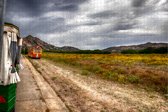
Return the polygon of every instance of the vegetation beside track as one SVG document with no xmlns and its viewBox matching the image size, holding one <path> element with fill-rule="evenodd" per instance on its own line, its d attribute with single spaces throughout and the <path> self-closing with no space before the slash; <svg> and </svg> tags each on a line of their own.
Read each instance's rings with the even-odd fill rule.
<svg viewBox="0 0 168 112">
<path fill-rule="evenodd" d="M 90 76 L 91 75 L 97 76 L 101 78 L 118 82 L 124 84 L 132 84 L 143 87 L 149 90 L 153 90 L 158 91 L 162 93 L 168 93 L 168 81 L 167 83 L 168 77 L 167 73 L 168 71 L 168 55 L 164 54 L 74 54 L 54 53 L 43 53 L 43 58 L 54 61 L 54 62 L 59 63 L 66 65 L 68 65 L 76 68 L 80 70 L 82 75 Z"/>
</svg>

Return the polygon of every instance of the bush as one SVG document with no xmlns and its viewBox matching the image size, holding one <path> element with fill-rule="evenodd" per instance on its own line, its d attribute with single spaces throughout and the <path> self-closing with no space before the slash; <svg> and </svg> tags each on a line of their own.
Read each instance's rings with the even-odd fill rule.
<svg viewBox="0 0 168 112">
<path fill-rule="evenodd" d="M 118 73 L 114 72 L 105 72 L 104 74 L 105 78 L 114 80 L 118 80 Z"/>
<path fill-rule="evenodd" d="M 141 54 L 148 54 L 155 53 L 155 49 L 150 47 L 147 48 L 142 50 L 137 51 Z"/>
<path fill-rule="evenodd" d="M 81 74 L 86 76 L 90 75 L 90 72 L 86 70 L 83 70 Z"/>
<path fill-rule="evenodd" d="M 127 82 L 126 81 L 126 77 L 123 75 L 118 75 L 118 82 L 123 83 Z"/>
<path fill-rule="evenodd" d="M 98 73 L 102 71 L 102 68 L 98 66 L 91 66 L 91 68 L 90 66 L 88 70 L 95 73 Z"/>
<path fill-rule="evenodd" d="M 137 83 L 135 84 L 139 83 L 140 79 L 139 77 L 134 75 L 131 75 L 127 77 L 128 82 L 133 83 Z"/>
<path fill-rule="evenodd" d="M 21 52 L 23 54 L 28 54 L 28 48 L 23 48 Z"/>
<path fill-rule="evenodd" d="M 129 50 L 125 50 L 121 51 L 121 53 L 126 54 L 137 54 L 139 52 L 137 50 L 127 49 Z"/>
<path fill-rule="evenodd" d="M 153 52 L 160 54 L 164 54 L 168 53 L 168 48 L 166 47 L 160 47 L 162 48 L 158 48 Z"/>
</svg>

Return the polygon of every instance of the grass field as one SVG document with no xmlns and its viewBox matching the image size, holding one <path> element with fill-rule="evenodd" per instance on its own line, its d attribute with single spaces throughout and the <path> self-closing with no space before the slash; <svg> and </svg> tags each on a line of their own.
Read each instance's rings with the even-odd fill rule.
<svg viewBox="0 0 168 112">
<path fill-rule="evenodd" d="M 51 60 L 55 62 L 74 67 L 80 70 L 82 75 L 90 76 L 94 76 L 108 80 L 115 81 L 124 84 L 133 84 L 139 86 L 140 86 L 149 90 L 153 90 L 158 91 L 162 93 L 168 93 L 168 74 L 167 76 L 168 70 L 168 55 L 164 54 L 165 55 L 157 54 L 150 54 L 146 55 L 134 54 L 127 55 L 121 54 L 71 54 L 51 53 L 43 53 L 43 58 L 45 58 Z"/>
</svg>

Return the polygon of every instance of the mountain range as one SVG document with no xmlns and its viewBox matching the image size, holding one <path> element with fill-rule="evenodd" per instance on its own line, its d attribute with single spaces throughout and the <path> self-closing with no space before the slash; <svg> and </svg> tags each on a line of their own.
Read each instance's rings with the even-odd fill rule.
<svg viewBox="0 0 168 112">
<path fill-rule="evenodd" d="M 168 49 L 168 43 L 154 43 L 148 42 L 148 43 L 137 45 L 124 46 L 112 47 L 108 47 L 110 48 L 103 49 L 103 51 L 112 52 L 110 53 L 116 52 L 120 52 L 124 50 L 129 50 L 127 49 L 132 50 L 142 50 L 148 48 L 153 48 L 157 49 L 155 48 L 167 47 Z"/>
<path fill-rule="evenodd" d="M 67 51 L 69 52 L 80 51 L 80 49 L 73 47 L 69 46 L 57 47 L 48 43 L 43 41 L 40 39 L 36 37 L 34 37 L 30 35 L 26 36 L 28 37 L 23 38 L 23 49 L 38 45 L 39 46 L 41 46 L 44 50 L 49 51 Z M 151 47 L 153 48 L 157 48 L 166 47 L 168 48 L 168 43 L 152 43 L 148 42 L 148 43 L 138 45 L 122 46 L 110 47 L 102 50 L 102 51 L 114 53 L 112 52 L 121 52 L 121 51 L 130 49 L 133 50 L 140 50 Z"/>
<path fill-rule="evenodd" d="M 30 35 L 26 36 L 28 37 L 23 38 L 23 48 L 22 46 L 23 49 L 28 48 L 33 46 L 37 46 L 37 45 L 42 47 L 43 49 L 44 50 L 49 51 L 50 50 L 65 51 L 76 51 L 80 50 L 80 49 L 73 47 L 69 46 L 57 47 L 48 43 L 43 41 L 36 37 L 34 37 Z"/>
</svg>

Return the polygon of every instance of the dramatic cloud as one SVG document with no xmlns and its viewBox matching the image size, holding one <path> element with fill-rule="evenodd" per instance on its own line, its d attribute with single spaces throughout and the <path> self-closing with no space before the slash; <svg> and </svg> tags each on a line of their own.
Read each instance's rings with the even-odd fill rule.
<svg viewBox="0 0 168 112">
<path fill-rule="evenodd" d="M 132 0 L 132 6 L 137 7 L 142 7 L 145 3 L 146 0 Z"/>
<path fill-rule="evenodd" d="M 14 23 L 20 27 L 22 36 L 26 36 L 30 34 L 38 37 L 48 42 L 57 46 L 72 46 L 77 47 L 83 49 L 102 49 L 107 47 L 123 45 L 138 44 L 148 42 L 168 42 L 168 0 L 8 0 L 7 2 L 6 17 L 6 21 Z"/>
</svg>

